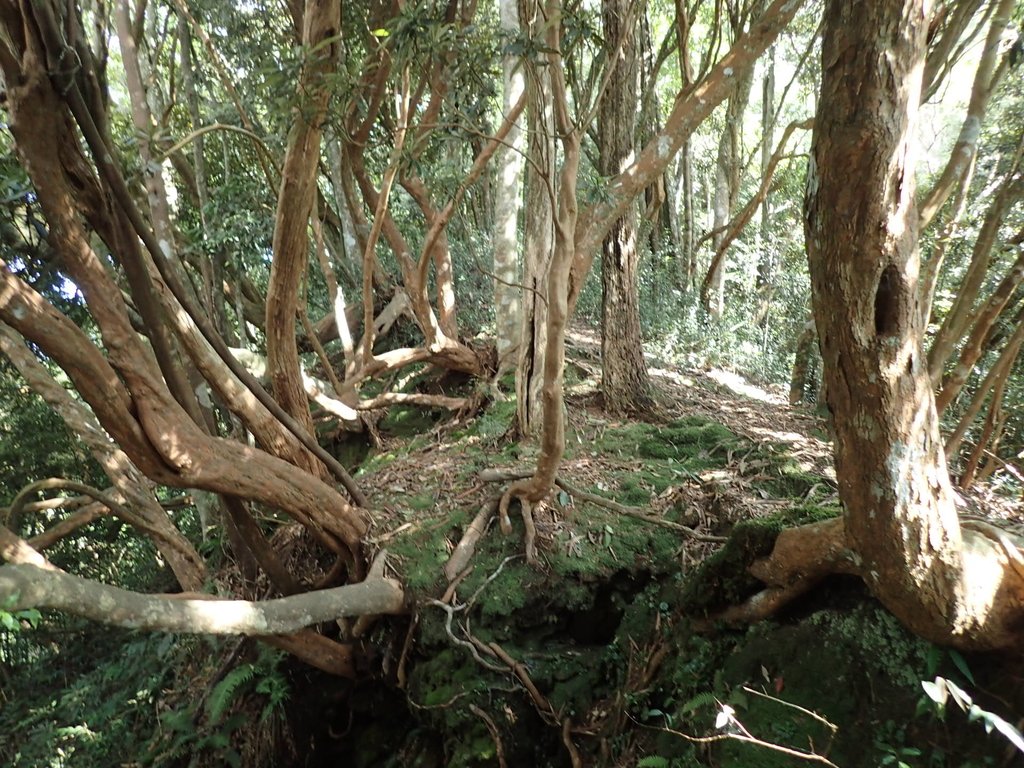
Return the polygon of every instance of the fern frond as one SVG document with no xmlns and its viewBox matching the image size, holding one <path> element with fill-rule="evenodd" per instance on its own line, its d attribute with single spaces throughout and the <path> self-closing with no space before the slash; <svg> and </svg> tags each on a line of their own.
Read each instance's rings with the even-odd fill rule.
<svg viewBox="0 0 1024 768">
<path fill-rule="evenodd" d="M 253 664 L 245 664 L 237 667 L 229 672 L 214 688 L 209 697 L 206 707 L 211 723 L 218 723 L 235 699 L 235 695 L 239 688 L 252 681 L 256 671 Z"/>
</svg>

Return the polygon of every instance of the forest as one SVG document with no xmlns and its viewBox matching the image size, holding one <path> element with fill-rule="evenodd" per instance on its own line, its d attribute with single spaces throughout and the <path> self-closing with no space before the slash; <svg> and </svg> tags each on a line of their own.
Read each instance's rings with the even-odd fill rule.
<svg viewBox="0 0 1024 768">
<path fill-rule="evenodd" d="M 0 0 L 0 766 L 32 767 L 391 766 L 975 768 L 1024 765 L 1024 172 L 1024 4 L 1003 0 Z"/>
</svg>

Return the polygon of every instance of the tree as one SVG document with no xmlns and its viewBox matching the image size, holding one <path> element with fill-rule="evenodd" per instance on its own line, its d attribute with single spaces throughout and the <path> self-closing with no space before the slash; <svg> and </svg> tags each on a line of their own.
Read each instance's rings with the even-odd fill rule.
<svg viewBox="0 0 1024 768">
<path fill-rule="evenodd" d="M 605 198 L 580 210 L 576 196 L 582 136 L 587 120 L 577 122 L 571 119 L 558 24 L 543 24 L 542 59 L 551 78 L 551 87 L 541 92 L 548 95 L 556 132 L 545 132 L 542 137 L 558 136 L 563 158 L 556 177 L 548 170 L 536 174 L 545 181 L 551 203 L 554 228 L 551 258 L 543 275 L 531 280 L 528 266 L 526 287 L 544 302 L 523 313 L 536 328 L 543 327 L 543 344 L 530 342 L 526 333 L 517 376 L 517 393 L 521 393 L 521 382 L 540 375 L 540 451 L 533 476 L 513 483 L 502 496 L 499 512 L 504 532 L 511 530 L 507 512 L 513 498 L 520 502 L 525 525 L 527 559 L 533 559 L 532 507 L 551 494 L 565 447 L 563 371 L 566 327 L 596 253 L 609 230 L 646 188 L 659 178 L 694 131 L 737 86 L 737 80 L 746 74 L 799 10 L 800 2 L 775 0 L 697 84 L 680 92 L 661 131 L 644 146 L 633 162 L 608 182 Z M 558 17 L 559 4 L 552 2 L 545 6 L 547 19 Z M 522 419 L 524 399 L 516 403 Z M 543 354 L 543 367 L 536 365 Z"/>
<path fill-rule="evenodd" d="M 240 366 L 184 287 L 175 263 L 136 204 L 114 156 L 106 96 L 77 16 L 45 3 L 29 8 L 6 2 L 0 8 L 6 33 L 0 52 L 11 129 L 48 226 L 48 242 L 60 259 L 63 272 L 84 295 L 98 333 L 86 333 L 16 274 L 17 264 L 0 263 L 0 318 L 62 368 L 107 434 L 116 442 L 129 463 L 152 481 L 173 487 L 202 489 L 218 494 L 232 517 L 237 547 L 272 576 L 284 573 L 253 521 L 245 502 L 265 502 L 302 522 L 354 580 L 364 572 L 360 540 L 366 522 L 337 488 L 286 459 L 308 450 L 351 485 L 346 473 Z M 218 436 L 200 411 L 188 371 L 201 374 L 254 436 L 259 448 Z M 349 652 L 344 646 L 308 633 L 297 633 L 278 640 L 315 665 L 336 671 Z M 45 565 L 43 558 L 5 532 L 2 552 L 6 560 Z M 144 335 L 136 332 L 130 308 L 104 257 L 107 252 L 125 277 Z M 50 78 L 45 62 L 73 54 L 82 66 Z M 131 468 L 121 467 L 119 475 L 131 477 Z M 287 593 L 291 582 L 275 585 Z M 102 241 L 104 256 L 93 246 Z"/>
<path fill-rule="evenodd" d="M 753 83 L 753 70 L 738 76 L 738 85 L 728 100 L 724 120 L 724 125 L 719 142 L 714 188 L 712 242 L 716 251 L 720 250 L 724 235 L 724 231 L 732 215 L 740 190 L 743 160 L 741 143 L 743 122 Z M 719 321 L 724 313 L 725 291 L 725 269 L 724 258 L 716 257 L 712 262 L 702 286 L 702 301 L 710 316 Z M 763 4 L 758 2 L 748 3 L 734 3 L 729 5 L 730 29 L 734 40 L 741 35 L 748 17 L 759 12 Z"/>
<path fill-rule="evenodd" d="M 506 145 L 497 152 L 496 167 L 494 242 L 495 319 L 499 374 L 513 367 L 519 348 L 522 325 L 522 293 L 519 287 L 518 221 L 522 198 L 523 152 L 522 129 L 517 123 L 509 132 Z M 507 50 L 502 58 L 503 114 L 508 114 L 523 96 L 525 85 L 525 73 L 520 59 Z M 511 38 L 520 32 L 519 14 L 516 0 L 500 0 L 501 31 Z M 511 39 L 505 44 L 511 46 Z"/>
<path fill-rule="evenodd" d="M 858 573 L 881 602 L 916 633 L 935 642 L 965 648 L 1012 648 L 1021 642 L 1020 607 L 1024 598 L 1024 559 L 1013 537 L 984 523 L 960 523 L 944 459 L 935 404 L 923 348 L 924 322 L 920 312 L 918 226 L 914 179 L 914 123 L 921 92 L 928 24 L 927 4 L 916 0 L 853 5 L 831 0 L 826 9 L 822 57 L 823 78 L 807 184 L 806 233 L 815 314 L 834 429 L 836 470 L 845 511 L 842 519 L 782 533 L 770 558 L 755 565 L 755 573 L 772 586 L 746 607 L 762 609 L 790 598 L 829 570 Z"/>
<path fill-rule="evenodd" d="M 602 391 L 605 409 L 612 413 L 643 412 L 651 406 L 650 386 L 640 333 L 640 321 L 637 275 L 639 256 L 636 205 L 630 205 L 613 225 L 602 243 Z M 621 0 L 605 0 L 602 7 L 602 25 L 607 47 L 607 85 L 599 106 L 598 118 L 600 171 L 603 176 L 615 176 L 632 158 L 635 141 L 636 108 L 633 98 L 638 88 L 637 43 L 637 19 L 630 12 L 630 4 Z"/>
</svg>

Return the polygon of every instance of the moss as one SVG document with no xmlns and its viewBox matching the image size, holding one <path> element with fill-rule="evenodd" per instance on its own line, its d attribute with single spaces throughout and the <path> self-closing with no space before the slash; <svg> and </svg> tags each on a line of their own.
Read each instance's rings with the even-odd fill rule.
<svg viewBox="0 0 1024 768">
<path fill-rule="evenodd" d="M 412 510 L 428 510 L 432 509 L 436 501 L 436 492 L 433 490 L 429 490 L 404 499 L 405 506 Z"/>
<path fill-rule="evenodd" d="M 396 436 L 413 437 L 431 429 L 438 417 L 431 411 L 417 406 L 392 406 L 385 417 L 380 423 L 379 428 L 383 431 Z"/>
<path fill-rule="evenodd" d="M 767 517 L 748 520 L 738 523 L 721 549 L 703 561 L 684 586 L 682 604 L 686 611 L 706 615 L 743 601 L 761 587 L 761 582 L 748 573 L 748 567 L 754 560 L 769 555 L 779 534 L 783 529 L 834 517 L 840 512 L 837 507 L 800 505 Z"/>
<path fill-rule="evenodd" d="M 620 502 L 630 506 L 644 507 L 649 505 L 652 498 L 657 496 L 679 481 L 680 470 L 673 463 L 667 465 L 660 465 L 650 464 L 636 471 L 623 472 L 613 476 L 618 479 L 619 492 L 616 497 Z"/>
<path fill-rule="evenodd" d="M 920 681 L 925 674 L 930 645 L 904 630 L 892 616 L 874 602 L 865 602 L 850 611 L 823 610 L 791 626 L 767 622 L 752 627 L 737 650 L 724 662 L 722 684 L 730 690 L 757 679 L 774 686 L 773 695 L 815 712 L 841 726 L 828 757 L 843 766 L 876 766 L 885 755 L 878 750 L 879 735 L 900 744 L 907 733 L 896 733 L 904 728 L 920 697 Z M 808 744 L 825 745 L 832 741 L 821 723 L 788 706 L 751 695 L 734 700 L 739 720 L 755 735 L 778 744 L 806 750 Z M 753 759 L 765 767 L 788 766 L 793 763 L 763 750 L 752 751 L 746 746 L 727 742 L 721 750 L 722 766 L 743 766 Z"/>
<path fill-rule="evenodd" d="M 503 401 L 493 401 L 484 412 L 478 415 L 466 431 L 465 435 L 475 435 L 485 440 L 494 440 L 502 437 L 511 429 L 515 422 L 516 414 L 516 401 L 513 397 Z"/>
<path fill-rule="evenodd" d="M 470 518 L 467 511 L 459 510 L 446 519 L 418 521 L 409 529 L 394 537 L 388 544 L 388 551 L 400 564 L 405 586 L 415 595 L 429 594 L 433 596 L 443 580 L 443 567 L 449 557 L 452 539 L 459 537 L 462 526 L 467 525 Z"/>
<path fill-rule="evenodd" d="M 769 465 L 760 471 L 768 477 L 757 484 L 776 497 L 785 498 L 805 498 L 814 488 L 823 486 L 823 478 L 814 472 L 812 467 L 792 457 L 786 446 L 766 446 L 759 452 Z"/>
</svg>

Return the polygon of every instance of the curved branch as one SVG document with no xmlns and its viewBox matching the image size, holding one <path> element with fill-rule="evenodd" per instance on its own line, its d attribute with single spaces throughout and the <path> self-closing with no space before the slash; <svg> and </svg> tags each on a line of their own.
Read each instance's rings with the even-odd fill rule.
<svg viewBox="0 0 1024 768">
<path fill-rule="evenodd" d="M 61 489 L 71 490 L 89 497 L 102 504 L 127 522 L 137 524 L 138 518 L 108 494 L 93 487 L 79 482 L 63 478 L 53 477 L 33 482 L 22 488 L 15 496 L 8 509 L 4 524 L 15 530 L 19 527 L 21 515 L 31 495 L 42 490 Z"/>
<path fill-rule="evenodd" d="M 0 602 L 6 610 L 15 611 L 31 608 L 52 608 L 110 625 L 144 630 L 225 635 L 237 634 L 258 636 L 288 634 L 317 623 L 367 614 L 398 614 L 405 610 L 405 593 L 397 580 L 376 578 L 356 584 L 266 601 L 227 600 L 140 594 L 63 573 L 25 564 L 0 566 Z"/>
</svg>

